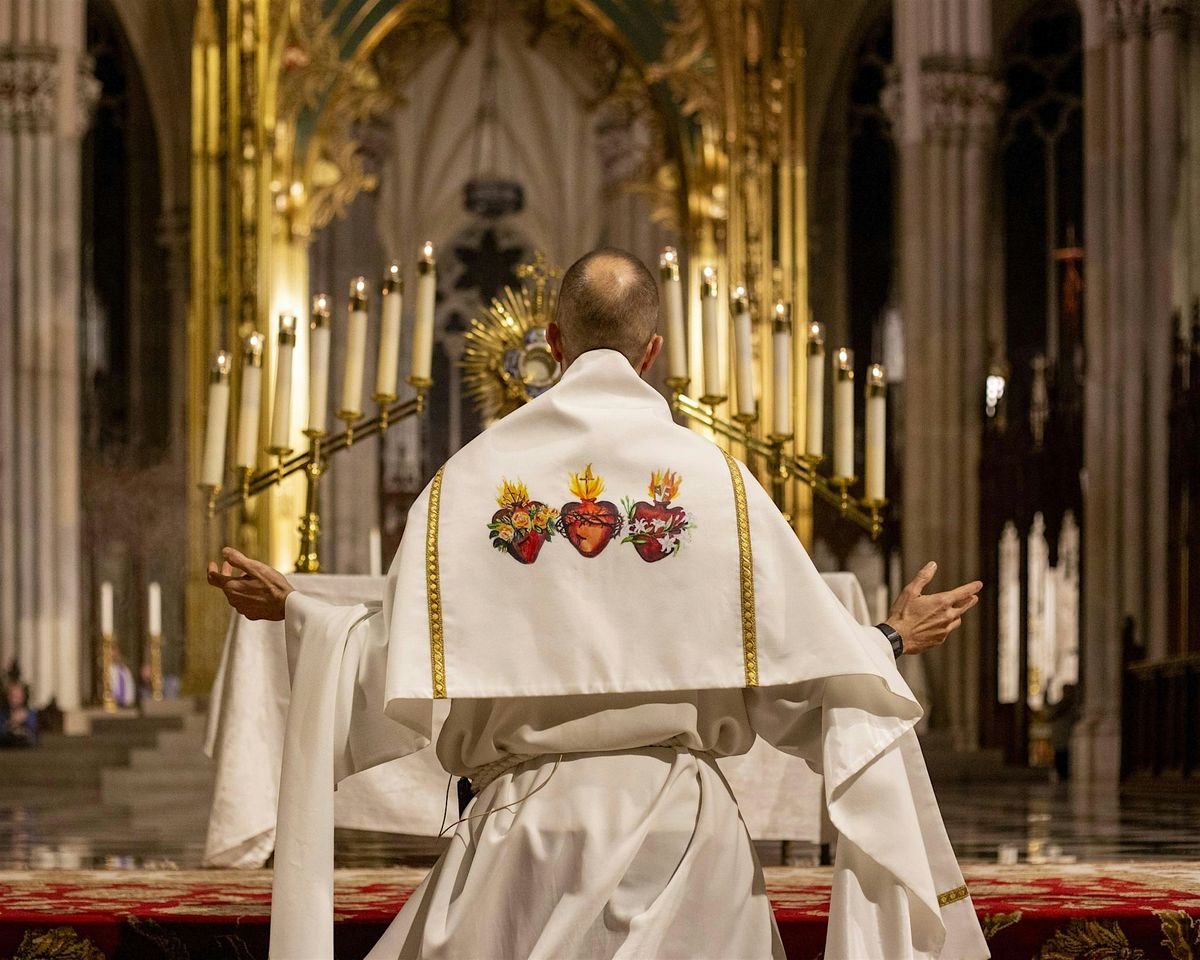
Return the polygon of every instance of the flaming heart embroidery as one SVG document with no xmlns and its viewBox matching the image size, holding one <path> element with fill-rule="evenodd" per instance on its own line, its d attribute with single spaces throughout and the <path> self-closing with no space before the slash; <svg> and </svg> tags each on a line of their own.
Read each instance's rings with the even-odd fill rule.
<svg viewBox="0 0 1200 960">
<path fill-rule="evenodd" d="M 632 498 L 624 498 L 623 503 L 626 513 L 629 533 L 621 542 L 632 543 L 643 560 L 651 563 L 679 553 L 685 534 L 689 536 L 695 525 L 691 517 L 684 508 L 670 504 L 677 495 L 683 479 L 673 471 L 652 471 L 649 487 L 650 502 L 643 501 L 633 502 Z"/>
<path fill-rule="evenodd" d="M 511 483 L 505 479 L 499 486 L 497 499 L 500 509 L 496 511 L 488 525 L 492 545 L 498 550 L 506 552 L 521 564 L 532 564 L 536 559 L 544 543 L 552 539 L 558 517 L 558 511 L 539 501 L 530 499 L 526 485 L 520 482 Z"/>
<path fill-rule="evenodd" d="M 578 500 L 564 504 L 560 512 L 559 529 L 580 554 L 585 557 L 596 557 L 620 530 L 622 519 L 615 503 L 597 500 L 604 489 L 603 478 L 592 474 L 592 465 L 588 464 L 582 474 L 574 473 L 570 474 L 569 490 Z"/>
</svg>

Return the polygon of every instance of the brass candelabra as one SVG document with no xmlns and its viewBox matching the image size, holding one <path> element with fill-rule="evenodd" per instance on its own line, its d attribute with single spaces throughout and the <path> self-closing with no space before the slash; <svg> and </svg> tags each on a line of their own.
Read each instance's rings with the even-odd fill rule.
<svg viewBox="0 0 1200 960">
<path fill-rule="evenodd" d="M 366 420 L 343 417 L 345 429 L 330 436 L 320 430 L 305 430 L 309 443 L 308 450 L 294 455 L 290 450 L 273 451 L 277 459 L 277 465 L 255 471 L 244 470 L 240 487 L 224 490 L 219 486 L 206 485 L 209 516 L 224 512 L 277 485 L 296 472 L 304 471 L 306 479 L 305 509 L 299 520 L 300 548 L 295 570 L 301 573 L 315 573 L 320 571 L 319 546 L 321 527 L 319 512 L 319 486 L 322 475 L 327 471 L 330 457 L 353 446 L 355 442 L 386 431 L 389 426 L 422 413 L 430 381 L 418 378 L 408 378 L 416 393 L 403 401 L 387 395 L 377 395 L 378 414 Z"/>
<path fill-rule="evenodd" d="M 785 450 L 791 435 L 772 435 L 767 438 L 757 436 L 751 429 L 757 418 L 751 415 L 739 415 L 732 421 L 717 416 L 710 405 L 685 393 L 690 381 L 683 378 L 670 378 L 667 385 L 672 390 L 673 408 L 689 419 L 709 428 L 716 434 L 743 445 L 748 451 L 764 458 L 771 476 L 772 498 L 782 506 L 788 482 L 806 483 L 817 497 L 837 510 L 840 515 L 865 530 L 873 540 L 882 533 L 887 501 L 855 497 L 850 491 L 857 481 L 855 476 L 826 476 L 818 472 L 818 466 L 824 458 L 817 456 L 796 456 Z"/>
</svg>

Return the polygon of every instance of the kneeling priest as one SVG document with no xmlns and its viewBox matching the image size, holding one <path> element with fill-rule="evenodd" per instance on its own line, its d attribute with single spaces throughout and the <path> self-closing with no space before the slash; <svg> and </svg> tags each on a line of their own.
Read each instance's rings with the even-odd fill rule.
<svg viewBox="0 0 1200 960">
<path fill-rule="evenodd" d="M 559 383 L 476 438 L 441 467 L 413 507 L 380 605 L 328 605 L 293 591 L 280 573 L 231 549 L 208 579 L 250 618 L 285 619 L 293 681 L 279 804 L 270 955 L 279 960 L 333 957 L 333 792 L 339 779 L 429 745 L 433 700 L 452 701 L 435 746 L 444 769 L 470 781 L 472 796 L 445 852 L 368 956 L 372 958 L 766 958 L 784 955 L 755 850 L 715 759 L 745 753 L 759 736 L 823 773 L 829 816 L 839 833 L 825 958 L 983 958 L 988 951 L 939 814 L 913 728 L 922 713 L 894 659 L 941 643 L 977 599 L 979 583 L 924 596 L 934 565 L 924 568 L 878 628 L 858 624 L 822 580 L 787 521 L 747 469 L 710 441 L 674 423 L 667 401 L 641 378 L 659 353 L 657 283 L 637 258 L 607 248 L 587 255 L 566 271 L 548 340 L 565 370 Z"/>
</svg>

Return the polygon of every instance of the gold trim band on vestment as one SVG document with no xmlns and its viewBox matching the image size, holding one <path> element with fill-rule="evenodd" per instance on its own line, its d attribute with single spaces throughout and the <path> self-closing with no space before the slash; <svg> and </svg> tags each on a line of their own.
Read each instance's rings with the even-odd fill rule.
<svg viewBox="0 0 1200 960">
<path fill-rule="evenodd" d="M 433 699 L 446 699 L 447 695 L 444 654 L 444 643 L 440 578 L 439 537 L 440 496 L 445 464 L 434 475 L 430 490 L 427 519 L 426 555 L 427 599 L 430 638 L 432 693 Z"/>
<path fill-rule="evenodd" d="M 939 907 L 945 907 L 956 902 L 966 899 L 969 895 L 968 887 L 965 884 L 951 890 L 937 894 Z"/>
<path fill-rule="evenodd" d="M 722 451 L 729 469 L 733 487 L 737 523 L 742 639 L 746 688 L 758 686 L 757 642 L 753 564 L 746 494 L 738 463 L 727 451 Z"/>
</svg>

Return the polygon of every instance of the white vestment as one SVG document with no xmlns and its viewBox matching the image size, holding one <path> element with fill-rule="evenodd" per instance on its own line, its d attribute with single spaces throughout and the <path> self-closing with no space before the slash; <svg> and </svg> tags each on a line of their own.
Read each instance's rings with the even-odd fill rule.
<svg viewBox="0 0 1200 960">
<path fill-rule="evenodd" d="M 332 958 L 332 793 L 337 780 L 427 745 L 433 698 L 453 700 L 436 748 L 445 768 L 482 786 L 444 855 L 369 956 L 373 957 L 782 957 L 753 846 L 713 757 L 744 754 L 758 736 L 807 760 L 824 778 L 831 820 L 839 832 L 826 958 L 985 957 L 989 955 L 940 818 L 912 727 L 921 713 L 878 630 L 857 624 L 822 581 L 792 531 L 748 471 L 702 438 L 673 424 L 666 403 L 613 351 L 595 351 L 576 360 L 558 385 L 481 436 L 452 459 L 417 501 L 391 572 L 383 608 L 332 606 L 292 593 L 286 607 L 293 684 L 280 795 L 270 955 L 276 958 Z"/>
</svg>

